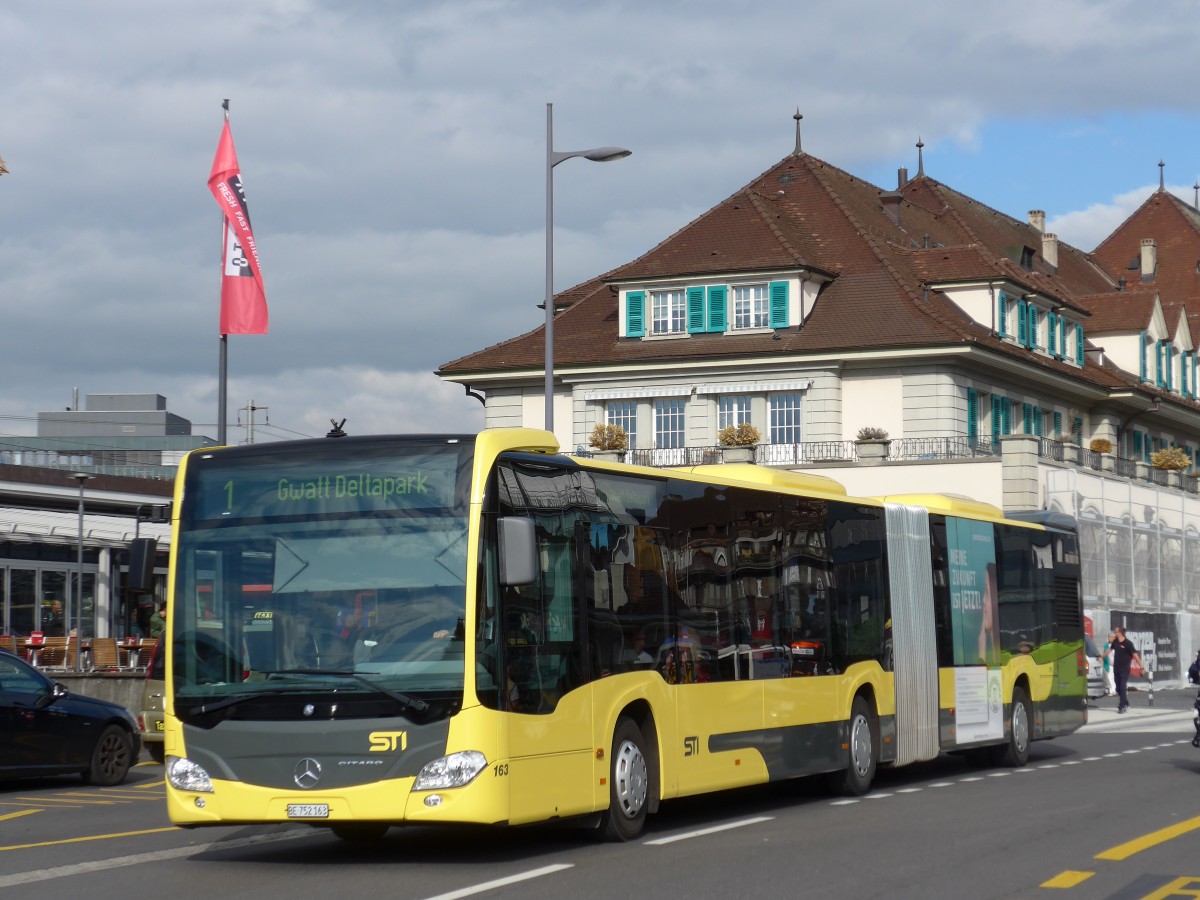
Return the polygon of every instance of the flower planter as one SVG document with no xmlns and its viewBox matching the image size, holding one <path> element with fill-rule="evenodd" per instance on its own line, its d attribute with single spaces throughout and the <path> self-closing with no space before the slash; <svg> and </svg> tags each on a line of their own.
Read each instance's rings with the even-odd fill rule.
<svg viewBox="0 0 1200 900">
<path fill-rule="evenodd" d="M 622 462 L 625 454 L 625 450 L 593 450 L 592 453 L 593 458 L 606 461 L 615 462 Z"/>
<path fill-rule="evenodd" d="M 856 441 L 856 453 L 859 461 L 881 461 L 887 458 L 891 440 L 865 439 Z"/>
<path fill-rule="evenodd" d="M 723 446 L 721 449 L 722 458 L 725 463 L 753 463 L 755 460 L 755 452 L 756 448 L 753 446 Z"/>
</svg>

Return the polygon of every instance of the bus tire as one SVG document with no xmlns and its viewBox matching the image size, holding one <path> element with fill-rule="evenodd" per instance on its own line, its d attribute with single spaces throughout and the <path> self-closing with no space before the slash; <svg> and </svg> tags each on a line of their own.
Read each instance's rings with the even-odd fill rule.
<svg viewBox="0 0 1200 900">
<path fill-rule="evenodd" d="M 1016 686 L 1013 690 L 1010 715 L 1009 739 L 1006 744 L 994 747 L 996 764 L 1016 768 L 1024 767 L 1029 759 L 1031 728 L 1031 715 L 1029 697 L 1024 687 Z"/>
<path fill-rule="evenodd" d="M 381 839 L 391 827 L 387 823 L 369 822 L 357 822 L 330 826 L 332 833 L 341 840 L 358 842 L 373 841 Z"/>
<path fill-rule="evenodd" d="M 620 717 L 614 731 L 610 758 L 610 804 L 601 821 L 600 828 L 605 841 L 629 841 L 640 835 L 645 823 L 649 801 L 649 767 L 644 748 L 644 740 L 636 723 L 628 717 Z"/>
<path fill-rule="evenodd" d="M 878 721 L 868 701 L 863 696 L 857 696 L 853 701 L 848 729 L 847 765 L 845 769 L 831 773 L 827 777 L 830 790 L 837 795 L 860 796 L 866 794 L 870 788 L 877 768 L 879 731 Z"/>
</svg>

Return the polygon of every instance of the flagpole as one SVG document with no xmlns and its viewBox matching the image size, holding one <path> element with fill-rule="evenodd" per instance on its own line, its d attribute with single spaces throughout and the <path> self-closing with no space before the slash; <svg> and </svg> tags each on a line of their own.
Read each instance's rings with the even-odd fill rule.
<svg viewBox="0 0 1200 900">
<path fill-rule="evenodd" d="M 227 440 L 227 334 L 220 334 L 217 433 L 217 442 L 219 446 L 226 446 Z M 221 217 L 221 272 L 224 273 L 226 250 L 225 243 L 228 238 L 228 227 L 223 211 Z M 229 122 L 229 99 L 225 98 L 222 104 L 225 122 Z"/>
</svg>

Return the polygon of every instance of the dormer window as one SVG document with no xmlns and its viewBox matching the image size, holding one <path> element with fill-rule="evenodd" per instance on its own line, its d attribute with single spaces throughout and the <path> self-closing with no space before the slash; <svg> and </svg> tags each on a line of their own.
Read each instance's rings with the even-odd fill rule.
<svg viewBox="0 0 1200 900">
<path fill-rule="evenodd" d="M 686 305 L 685 292 L 682 288 L 673 290 L 660 290 L 651 292 L 651 314 L 652 334 L 657 335 L 683 333 L 685 329 L 686 317 Z"/>
<path fill-rule="evenodd" d="M 733 324 L 735 329 L 766 328 L 770 326 L 770 310 L 768 288 L 766 284 L 738 286 L 731 288 L 733 302 Z"/>
<path fill-rule="evenodd" d="M 774 281 L 754 284 L 708 284 L 669 288 L 629 290 L 622 295 L 623 325 L 621 337 L 648 338 L 758 331 L 787 328 L 793 319 L 790 281 Z"/>
<path fill-rule="evenodd" d="M 1020 267 L 1026 271 L 1032 271 L 1035 252 L 1033 248 L 1027 246 L 1022 248 L 1020 256 Z"/>
</svg>

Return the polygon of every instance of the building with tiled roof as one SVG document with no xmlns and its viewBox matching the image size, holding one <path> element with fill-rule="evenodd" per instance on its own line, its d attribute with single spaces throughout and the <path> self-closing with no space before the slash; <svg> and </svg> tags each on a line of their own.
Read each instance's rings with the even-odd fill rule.
<svg viewBox="0 0 1200 900">
<path fill-rule="evenodd" d="M 1200 213 L 1161 189 L 1090 255 L 1046 232 L 1043 211 L 1018 220 L 958 192 L 926 174 L 922 158 L 912 179 L 901 168 L 895 189 L 881 188 L 801 151 L 798 134 L 795 151 L 640 257 L 555 296 L 554 431 L 564 449 L 583 451 L 596 424 L 620 424 L 630 436 L 629 460 L 652 465 L 692 464 L 717 458 L 720 429 L 747 421 L 762 433 L 755 457 L 760 464 L 820 470 L 862 496 L 929 491 L 967 494 L 1009 510 L 1054 509 L 1075 515 L 1096 560 L 1115 543 L 1104 524 L 1123 523 L 1122 576 L 1099 563 L 1084 574 L 1089 606 L 1103 621 L 1113 609 L 1200 613 L 1200 578 L 1187 579 L 1183 559 L 1200 559 L 1200 504 L 1193 475 L 1152 468 L 1153 452 L 1177 446 L 1193 461 L 1200 450 L 1200 426 L 1193 316 L 1200 316 Z M 487 426 L 543 426 L 545 334 L 539 328 L 446 363 L 437 374 L 485 397 Z M 885 464 L 860 461 L 855 436 L 863 427 L 882 428 L 892 441 Z M 1092 451 L 1095 438 L 1115 445 L 1113 454 Z"/>
</svg>

